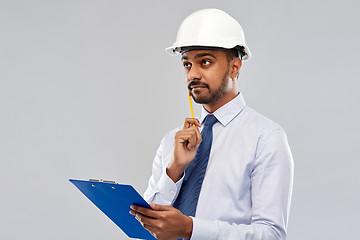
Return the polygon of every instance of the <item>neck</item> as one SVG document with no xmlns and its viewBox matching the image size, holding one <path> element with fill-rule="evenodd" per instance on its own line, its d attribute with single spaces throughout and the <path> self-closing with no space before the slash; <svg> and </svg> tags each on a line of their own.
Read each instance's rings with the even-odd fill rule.
<svg viewBox="0 0 360 240">
<path fill-rule="evenodd" d="M 235 98 L 239 93 L 238 92 L 236 88 L 236 91 L 233 91 L 229 92 L 220 99 L 218 101 L 211 103 L 207 104 L 203 104 L 203 106 L 207 112 L 212 113 L 213 113 L 218 109 Z"/>
</svg>

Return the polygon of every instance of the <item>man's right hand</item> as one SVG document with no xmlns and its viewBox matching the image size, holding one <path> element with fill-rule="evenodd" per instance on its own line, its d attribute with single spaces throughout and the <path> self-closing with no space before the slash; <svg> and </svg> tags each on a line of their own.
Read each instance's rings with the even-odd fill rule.
<svg viewBox="0 0 360 240">
<path fill-rule="evenodd" d="M 187 166 L 195 157 L 197 149 L 202 139 L 199 129 L 201 125 L 198 119 L 190 118 L 186 118 L 184 124 L 183 129 L 177 132 L 175 136 L 174 151 L 172 160 L 169 164 L 167 168 L 167 175 L 176 183 L 181 177 L 184 171 Z"/>
</svg>

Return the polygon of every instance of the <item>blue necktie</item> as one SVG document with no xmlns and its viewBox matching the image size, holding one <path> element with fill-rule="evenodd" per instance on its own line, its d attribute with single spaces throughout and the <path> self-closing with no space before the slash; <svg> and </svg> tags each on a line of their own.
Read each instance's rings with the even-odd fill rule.
<svg viewBox="0 0 360 240">
<path fill-rule="evenodd" d="M 178 196 L 173 205 L 176 208 L 181 211 L 184 215 L 191 216 L 195 216 L 198 200 L 201 188 L 206 170 L 207 166 L 212 143 L 213 138 L 212 127 L 217 121 L 216 117 L 210 113 L 205 119 L 203 129 L 201 133 L 202 140 L 197 150 L 194 160 L 189 163 L 185 170 L 185 176 Z"/>
</svg>

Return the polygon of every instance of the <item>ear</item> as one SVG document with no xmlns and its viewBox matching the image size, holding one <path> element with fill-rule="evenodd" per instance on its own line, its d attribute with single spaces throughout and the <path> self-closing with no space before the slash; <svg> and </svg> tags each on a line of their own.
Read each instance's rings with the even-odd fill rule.
<svg viewBox="0 0 360 240">
<path fill-rule="evenodd" d="M 236 79 L 237 75 L 238 76 L 240 69 L 242 65 L 242 62 L 240 58 L 238 57 L 236 58 L 235 58 L 231 61 L 230 66 L 231 64 L 231 71 L 230 75 L 232 79 Z"/>
</svg>

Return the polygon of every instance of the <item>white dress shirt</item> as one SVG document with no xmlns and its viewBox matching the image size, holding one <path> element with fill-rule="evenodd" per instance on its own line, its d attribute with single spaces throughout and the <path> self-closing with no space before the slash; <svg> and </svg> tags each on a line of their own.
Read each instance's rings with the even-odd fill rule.
<svg viewBox="0 0 360 240">
<path fill-rule="evenodd" d="M 278 124 L 273 122 L 246 105 L 240 93 L 236 98 L 224 105 L 213 113 L 218 120 L 213 127 L 213 141 L 207 168 L 199 198 L 196 213 L 193 218 L 193 228 L 191 240 L 210 240 L 214 239 L 239 240 L 261 240 L 286 239 L 286 232 L 291 198 L 293 178 L 293 160 L 284 130 Z M 175 133 L 182 128 L 177 128 L 167 133 L 163 139 L 157 151 L 153 164 L 152 176 L 144 196 L 146 201 L 164 205 L 172 205 L 178 195 L 182 184 L 183 178 L 176 183 L 171 180 L 166 173 L 166 168 L 172 159 Z M 202 123 L 208 113 L 204 108 L 199 119 Z"/>
</svg>

